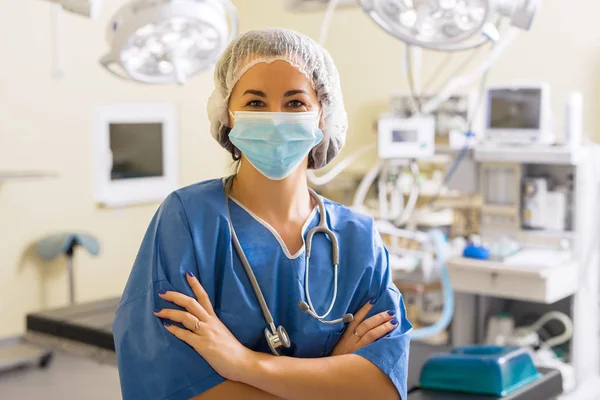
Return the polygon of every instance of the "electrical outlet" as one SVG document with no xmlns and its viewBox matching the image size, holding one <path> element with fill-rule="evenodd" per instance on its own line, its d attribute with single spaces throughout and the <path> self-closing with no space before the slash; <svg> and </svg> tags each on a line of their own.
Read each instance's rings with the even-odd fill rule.
<svg viewBox="0 0 600 400">
<path fill-rule="evenodd" d="M 326 9 L 330 0 L 286 0 L 286 9 L 293 11 L 322 11 Z M 358 6 L 358 0 L 339 0 L 338 7 Z"/>
</svg>

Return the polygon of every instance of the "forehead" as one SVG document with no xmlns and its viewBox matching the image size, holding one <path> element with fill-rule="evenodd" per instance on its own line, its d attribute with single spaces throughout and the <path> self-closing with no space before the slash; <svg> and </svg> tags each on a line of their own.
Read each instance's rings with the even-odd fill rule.
<svg viewBox="0 0 600 400">
<path fill-rule="evenodd" d="M 280 89 L 287 90 L 291 88 L 296 89 L 312 90 L 312 85 L 307 76 L 296 67 L 286 61 L 279 60 L 268 63 L 264 62 L 258 63 L 249 68 L 240 78 L 236 84 L 235 89 L 262 89 L 267 91 Z"/>
</svg>

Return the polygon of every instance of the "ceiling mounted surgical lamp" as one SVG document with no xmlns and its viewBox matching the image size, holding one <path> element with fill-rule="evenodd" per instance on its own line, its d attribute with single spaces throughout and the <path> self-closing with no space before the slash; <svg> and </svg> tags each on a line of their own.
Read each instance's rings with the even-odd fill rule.
<svg viewBox="0 0 600 400">
<path fill-rule="evenodd" d="M 447 51 L 453 51 L 464 50 L 480 46 L 489 40 L 496 41 L 499 37 L 497 23 L 502 17 L 507 18 L 512 26 L 524 30 L 529 30 L 541 0 L 358 0 L 361 6 L 379 26 L 395 37 L 402 40 L 408 44 L 428 49 Z"/>
<path fill-rule="evenodd" d="M 107 31 L 107 40 L 112 48 L 99 62 L 117 77 L 144 83 L 152 84 L 185 83 L 187 78 L 212 67 L 217 61 L 229 43 L 238 35 L 238 21 L 236 9 L 229 0 L 133 0 L 118 10 L 110 21 Z"/>
</svg>

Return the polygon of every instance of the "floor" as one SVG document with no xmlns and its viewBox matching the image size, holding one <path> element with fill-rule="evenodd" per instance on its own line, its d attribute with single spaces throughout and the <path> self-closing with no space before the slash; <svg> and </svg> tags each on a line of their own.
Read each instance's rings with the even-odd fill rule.
<svg viewBox="0 0 600 400">
<path fill-rule="evenodd" d="M 41 399 L 46 400 L 120 400 L 121 396 L 117 368 L 111 365 L 104 365 L 88 359 L 56 352 L 52 362 L 48 369 L 29 368 L 16 370 L 0 373 L 0 399 L 5 400 Z"/>
</svg>

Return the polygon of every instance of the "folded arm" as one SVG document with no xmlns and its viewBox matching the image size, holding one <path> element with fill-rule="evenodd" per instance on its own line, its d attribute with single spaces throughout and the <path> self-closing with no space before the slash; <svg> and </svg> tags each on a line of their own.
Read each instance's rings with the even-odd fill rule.
<svg viewBox="0 0 600 400">
<path fill-rule="evenodd" d="M 266 354 L 256 354 L 247 374 L 242 378 L 244 382 L 268 392 L 291 400 L 300 399 L 322 399 L 340 398 L 351 399 L 355 398 L 364 399 L 373 396 L 378 399 L 399 399 L 398 391 L 393 383 L 381 369 L 368 360 L 353 353 L 370 345 L 379 339 L 389 334 L 397 327 L 398 321 L 395 317 L 395 311 L 386 311 L 367 317 L 372 310 L 376 300 L 372 297 L 354 316 L 354 320 L 347 326 L 343 335 L 332 351 L 331 357 L 316 359 L 291 359 L 287 357 L 276 357 Z"/>
<path fill-rule="evenodd" d="M 388 375 L 389 371 L 382 370 L 379 359 L 374 360 L 357 354 L 347 354 L 315 359 L 295 358 L 266 354 L 249 350 L 240 343 L 217 317 L 206 293 L 196 278 L 189 273 L 188 281 L 195 295 L 196 299 L 174 292 L 160 293 L 161 298 L 183 307 L 186 311 L 167 309 L 157 311 L 156 315 L 164 319 L 181 323 L 183 328 L 165 322 L 166 329 L 178 338 L 196 350 L 226 381 L 204 394 L 193 398 L 206 400 L 236 397 L 251 398 L 255 396 L 266 398 L 282 398 L 290 400 L 343 398 L 350 399 L 364 399 L 373 396 L 379 399 L 400 399 L 399 391 Z M 364 350 L 352 332 L 356 332 L 352 323 L 344 336 L 355 339 L 357 351 Z M 375 325 L 386 320 L 379 320 L 372 318 L 355 327 L 364 332 L 371 330 L 363 328 L 372 320 Z M 388 321 L 375 329 L 394 326 L 397 322 Z M 376 348 L 389 339 L 384 338 L 370 345 Z M 371 303 L 356 314 L 367 313 L 370 309 Z M 378 313 L 380 318 L 391 318 L 391 313 Z M 372 335 L 364 335 L 366 341 Z M 386 347 L 395 344 L 391 341 Z M 235 381 L 243 385 L 234 385 Z M 380 348 L 376 353 L 386 349 Z M 406 337 L 400 332 L 400 337 Z"/>
<path fill-rule="evenodd" d="M 234 399 L 257 400 L 278 400 L 278 397 L 252 386 L 240 382 L 226 381 L 199 395 L 189 400 L 225 400 Z"/>
<path fill-rule="evenodd" d="M 397 390 L 389 378 L 375 365 L 361 357 L 351 353 L 371 344 L 395 329 L 397 322 L 392 312 L 383 312 L 366 319 L 375 302 L 369 301 L 356 314 L 332 352 L 333 357 L 317 359 L 291 359 L 287 357 L 275 357 L 267 354 L 253 353 L 250 363 L 244 364 L 249 372 L 244 380 L 247 383 L 227 381 L 191 400 L 217 400 L 234 398 L 255 399 L 303 399 L 336 398 L 340 396 L 351 399 L 355 397 L 362 398 L 373 395 L 380 399 L 398 399 Z M 255 382 L 264 382 L 260 390 Z M 286 372 L 284 377 L 279 376 L 281 371 Z M 269 382 L 281 383 L 274 386 Z M 357 336 L 352 332 L 362 332 Z M 291 364 L 292 368 L 287 367 Z"/>
<path fill-rule="evenodd" d="M 246 400 L 274 400 L 278 399 L 295 400 L 312 400 L 342 398 L 363 400 L 370 398 L 396 400 L 400 398 L 395 387 L 389 378 L 377 367 L 366 359 L 354 354 L 314 359 L 301 359 L 286 357 L 278 357 L 256 352 L 253 367 L 247 369 L 247 374 L 240 378 L 243 382 L 227 381 L 189 400 L 223 400 L 235 398 L 242 398 Z"/>
<path fill-rule="evenodd" d="M 353 354 L 315 359 L 299 359 L 287 357 L 278 357 L 266 354 L 256 353 L 252 369 L 248 368 L 241 381 L 264 391 L 289 400 L 324 399 L 332 399 L 337 398 L 362 400 L 372 398 L 384 400 L 396 400 L 400 398 L 394 384 L 379 368 L 363 357 Z"/>
</svg>

